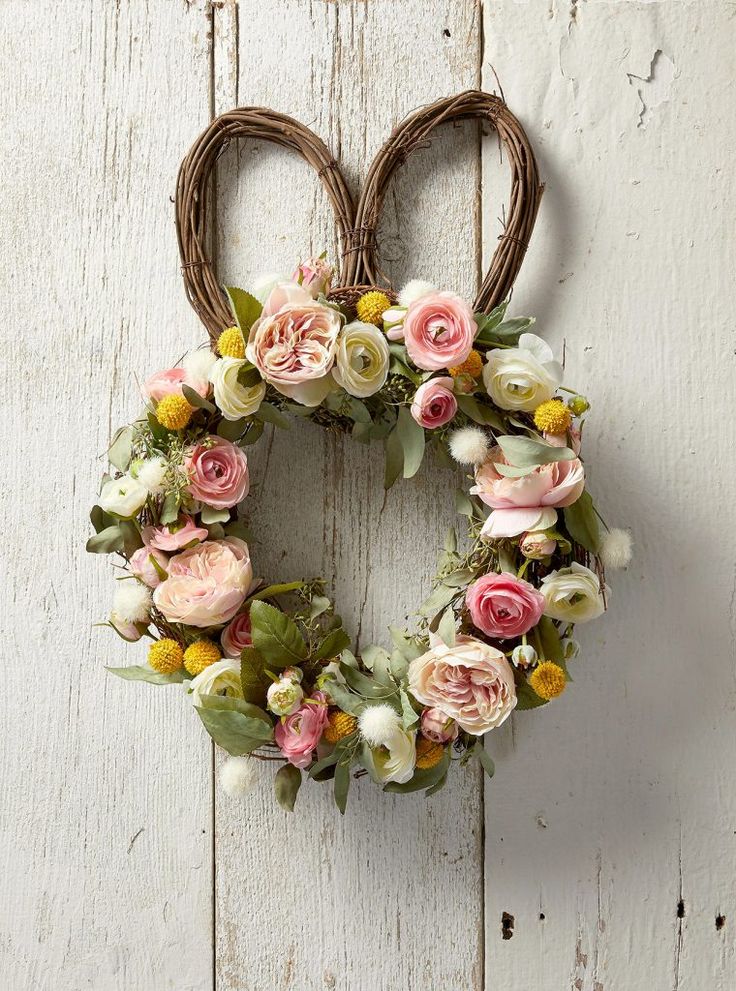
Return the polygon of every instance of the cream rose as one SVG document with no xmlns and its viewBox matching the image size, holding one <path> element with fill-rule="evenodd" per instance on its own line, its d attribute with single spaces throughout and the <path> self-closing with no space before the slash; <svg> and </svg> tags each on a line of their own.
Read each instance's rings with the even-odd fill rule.
<svg viewBox="0 0 736 991">
<path fill-rule="evenodd" d="M 240 660 L 223 659 L 208 666 L 189 683 L 192 701 L 195 706 L 201 706 L 203 695 L 219 694 L 224 691 L 227 696 L 238 698 L 243 698 L 240 674 Z"/>
<path fill-rule="evenodd" d="M 469 733 L 478 736 L 501 725 L 511 713 L 517 702 L 512 669 L 503 653 L 495 648 L 472 637 L 462 635 L 457 637 L 454 646 L 449 647 L 436 636 L 431 637 L 429 651 L 410 663 L 408 673 L 409 691 L 418 701 L 427 706 L 439 708 Z"/>
<path fill-rule="evenodd" d="M 347 325 L 339 335 L 336 353 L 336 365 L 333 370 L 333 377 L 342 388 L 351 395 L 360 398 L 369 397 L 381 389 L 387 378 L 390 359 L 389 347 L 384 334 L 371 324 L 356 321 Z"/>
<path fill-rule="evenodd" d="M 502 409 L 532 412 L 543 402 L 552 398 L 562 381 L 563 373 L 561 365 L 555 361 L 551 349 L 542 339 L 533 334 L 525 333 L 520 336 L 517 348 L 495 349 L 488 352 L 488 360 L 483 370 L 483 381 L 492 400 Z"/>
<path fill-rule="evenodd" d="M 382 783 L 395 782 L 404 784 L 409 781 L 413 776 L 416 763 L 416 732 L 406 732 L 402 727 L 397 727 L 387 740 L 384 746 L 371 751 L 374 773 L 377 780 Z"/>
<path fill-rule="evenodd" d="M 173 556 L 168 563 L 168 578 L 159 584 L 154 593 L 154 603 L 167 620 L 203 628 L 225 624 L 237 613 L 245 599 L 252 581 L 252 569 L 247 545 L 238 538 L 231 537 L 226 539 L 206 541 Z"/>
<path fill-rule="evenodd" d="M 586 622 L 600 616 L 606 609 L 598 577 L 595 572 L 574 561 L 569 567 L 560 569 L 543 578 L 540 589 L 545 600 L 544 614 L 551 618 L 572 623 Z"/>
<path fill-rule="evenodd" d="M 213 386 L 215 401 L 225 419 L 233 421 L 249 416 L 256 412 L 265 396 L 266 386 L 262 381 L 250 386 L 244 386 L 237 379 L 241 369 L 248 364 L 247 360 L 228 357 L 218 359 L 210 371 L 210 380 Z"/>
</svg>

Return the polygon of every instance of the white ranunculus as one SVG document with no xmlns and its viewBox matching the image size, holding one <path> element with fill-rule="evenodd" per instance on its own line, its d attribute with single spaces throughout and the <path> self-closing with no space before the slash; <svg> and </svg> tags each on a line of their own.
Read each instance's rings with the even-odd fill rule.
<svg viewBox="0 0 736 991">
<path fill-rule="evenodd" d="M 246 360 L 229 357 L 224 357 L 216 361 L 210 372 L 210 380 L 213 384 L 215 401 L 226 420 L 234 421 L 253 414 L 257 411 L 265 395 L 266 387 L 262 381 L 252 386 L 244 386 L 238 380 L 239 371 L 247 364 Z"/>
<path fill-rule="evenodd" d="M 106 512 L 127 519 L 134 517 L 145 503 L 148 496 L 148 491 L 144 485 L 130 475 L 126 474 L 117 479 L 110 479 L 103 485 L 99 500 L 100 507 Z"/>
<path fill-rule="evenodd" d="M 532 412 L 542 403 L 552 398 L 562 381 L 563 373 L 561 365 L 555 361 L 551 349 L 542 339 L 533 334 L 521 334 L 517 348 L 491 350 L 483 370 L 483 380 L 489 395 L 496 405 L 503 409 Z"/>
<path fill-rule="evenodd" d="M 389 348 L 384 334 L 374 325 L 358 321 L 354 321 L 344 327 L 338 338 L 336 354 L 336 363 L 333 369 L 333 377 L 342 388 L 351 395 L 360 398 L 366 398 L 378 392 L 385 383 L 388 373 L 390 358 Z"/>
<path fill-rule="evenodd" d="M 195 706 L 202 706 L 202 695 L 219 694 L 224 690 L 229 697 L 243 698 L 242 687 L 240 678 L 241 664 L 239 659 L 222 659 L 211 664 L 189 682 L 189 687 L 192 701 Z"/>
<path fill-rule="evenodd" d="M 285 716 L 293 714 L 299 708 L 304 697 L 304 693 L 298 682 L 291 678 L 283 677 L 270 685 L 267 692 L 267 708 L 277 716 Z"/>
<path fill-rule="evenodd" d="M 540 589 L 545 599 L 544 613 L 551 618 L 572 623 L 585 622 L 596 618 L 604 612 L 605 606 L 598 577 L 595 572 L 574 561 L 569 567 L 560 569 L 543 578 Z"/>
<path fill-rule="evenodd" d="M 153 495 L 158 495 L 163 491 L 165 478 L 168 468 L 166 460 L 162 457 L 156 456 L 143 460 L 140 464 L 137 471 L 137 480 Z"/>
<path fill-rule="evenodd" d="M 413 776 L 416 763 L 416 732 L 406 732 L 403 728 L 398 727 L 384 746 L 371 751 L 375 776 L 379 782 L 384 783 L 392 782 L 407 783 Z"/>
</svg>

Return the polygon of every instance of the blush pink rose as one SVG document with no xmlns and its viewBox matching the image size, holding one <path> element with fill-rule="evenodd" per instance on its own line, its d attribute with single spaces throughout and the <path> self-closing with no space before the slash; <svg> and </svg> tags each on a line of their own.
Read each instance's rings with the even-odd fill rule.
<svg viewBox="0 0 736 991">
<path fill-rule="evenodd" d="M 314 298 L 321 294 L 327 294 L 333 275 L 333 267 L 326 262 L 323 258 L 313 257 L 301 263 L 292 275 L 292 281 L 300 285 Z"/>
<path fill-rule="evenodd" d="M 458 735 L 459 729 L 458 724 L 441 709 L 435 707 L 427 709 L 423 709 L 420 722 L 422 735 L 431 741 L 442 744 L 454 740 Z"/>
<path fill-rule="evenodd" d="M 247 457 L 239 447 L 224 438 L 212 436 L 203 443 L 198 444 L 190 453 L 186 459 L 186 466 L 190 479 L 188 490 L 192 497 L 216 509 L 228 509 L 242 501 L 249 491 L 249 475 Z"/>
<path fill-rule="evenodd" d="M 420 297 L 409 306 L 403 324 L 404 341 L 410 358 L 417 367 L 427 370 L 438 370 L 461 364 L 466 360 L 472 348 L 477 328 L 471 307 L 456 294 L 449 292 L 431 292 Z"/>
<path fill-rule="evenodd" d="M 430 637 L 430 650 L 410 663 L 408 673 L 409 690 L 416 700 L 425 705 L 439 708 L 470 734 L 480 736 L 503 723 L 515 707 L 517 699 L 512 669 L 503 653 L 495 648 L 472 637 L 460 635 L 450 648 L 437 637 Z"/>
<path fill-rule="evenodd" d="M 224 656 L 231 659 L 239 658 L 244 647 L 252 645 L 251 624 L 249 612 L 244 612 L 237 615 L 222 632 L 220 639 Z"/>
<path fill-rule="evenodd" d="M 290 763 L 299 768 L 306 768 L 313 760 L 313 753 L 321 738 L 328 721 L 328 711 L 327 698 L 323 692 L 317 690 L 309 699 L 305 699 L 297 711 L 279 721 L 275 728 L 275 740 L 282 753 Z"/>
<path fill-rule="evenodd" d="M 182 368 L 178 367 L 157 372 L 144 383 L 144 392 L 156 403 L 169 394 L 182 394 L 182 385 L 186 384 L 196 391 L 200 395 L 206 398 L 210 387 L 208 381 L 195 378 Z"/>
<path fill-rule="evenodd" d="M 168 565 L 168 556 L 155 548 L 144 546 L 136 551 L 131 557 L 129 562 L 131 572 L 150 588 L 156 588 L 162 580 L 159 571 L 153 563 L 151 557 L 155 560 L 161 570 L 165 573 Z"/>
<path fill-rule="evenodd" d="M 252 582 L 252 569 L 247 545 L 240 539 L 232 537 L 219 540 L 207 541 L 171 557 L 168 567 L 168 578 L 159 584 L 153 594 L 154 604 L 168 621 L 199 627 L 219 626 L 231 620 L 242 606 Z"/>
<path fill-rule="evenodd" d="M 335 360 L 337 339 L 341 326 L 341 318 L 334 309 L 314 301 L 302 287 L 290 283 L 277 285 L 267 299 L 262 316 L 254 323 L 250 331 L 246 352 L 247 359 L 255 365 L 262 377 L 281 393 L 308 407 L 319 405 L 333 386 L 333 380 L 330 373 Z"/>
<path fill-rule="evenodd" d="M 433 429 L 442 426 L 452 420 L 457 411 L 457 401 L 453 393 L 453 379 L 449 377 L 438 377 L 429 380 L 420 386 L 414 396 L 410 410 L 412 416 L 419 425 L 427 429 Z"/>
<path fill-rule="evenodd" d="M 466 595 L 466 603 L 474 626 L 491 638 L 506 639 L 521 636 L 537 625 L 543 613 L 545 602 L 543 595 L 531 584 L 510 574 L 504 573 L 490 573 L 483 576 L 469 586 Z"/>
<path fill-rule="evenodd" d="M 197 526 L 192 516 L 184 515 L 179 517 L 176 524 L 143 527 L 141 535 L 145 545 L 150 548 L 168 552 L 173 552 L 181 550 L 194 543 L 206 540 L 209 532 L 206 528 Z"/>
<path fill-rule="evenodd" d="M 499 447 L 493 447 L 486 459 L 476 470 L 474 486 L 469 490 L 494 510 L 487 519 L 482 531 L 483 536 L 493 539 L 517 536 L 526 531 L 538 531 L 547 529 L 555 524 L 557 517 L 555 509 L 572 505 L 584 491 L 585 478 L 583 464 L 578 458 L 542 465 L 519 478 L 506 476 L 497 470 L 496 465 L 508 463 Z"/>
</svg>

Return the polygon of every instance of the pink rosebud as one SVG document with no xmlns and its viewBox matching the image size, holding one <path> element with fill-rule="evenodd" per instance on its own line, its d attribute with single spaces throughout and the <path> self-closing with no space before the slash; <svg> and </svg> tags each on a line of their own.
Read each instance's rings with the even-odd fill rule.
<svg viewBox="0 0 736 991">
<path fill-rule="evenodd" d="M 155 548 L 145 546 L 135 551 L 129 561 L 131 573 L 150 588 L 156 588 L 162 580 L 159 569 L 166 573 L 168 561 L 168 556 Z M 152 559 L 156 561 L 158 568 L 153 563 Z"/>
<path fill-rule="evenodd" d="M 531 584 L 510 574 L 504 573 L 488 573 L 469 586 L 466 595 L 466 604 L 475 627 L 491 638 L 505 639 L 521 636 L 537 624 L 545 608 L 545 597 Z"/>
<path fill-rule="evenodd" d="M 313 752 L 319 743 L 328 720 L 328 709 L 326 696 L 323 692 L 317 691 L 309 698 L 304 700 L 296 712 L 282 719 L 275 727 L 275 740 L 285 758 L 296 767 L 305 768 L 311 763 Z"/>
<path fill-rule="evenodd" d="M 530 531 L 523 536 L 520 542 L 520 548 L 523 555 L 532 560 L 540 560 L 551 555 L 555 551 L 556 545 L 556 541 L 542 532 L 536 532 Z"/>
<path fill-rule="evenodd" d="M 443 744 L 455 739 L 459 731 L 458 723 L 440 708 L 434 707 L 423 710 L 420 722 L 422 735 L 435 743 Z"/>
<path fill-rule="evenodd" d="M 321 294 L 327 294 L 332 278 L 334 269 L 323 258 L 313 257 L 299 265 L 292 275 L 292 281 L 302 286 L 315 299 Z"/>
<path fill-rule="evenodd" d="M 220 638 L 224 656 L 233 659 L 240 657 L 243 648 L 252 645 L 251 626 L 249 611 L 238 614 L 223 631 Z"/>
<path fill-rule="evenodd" d="M 439 370 L 462 364 L 470 354 L 477 329 L 471 307 L 456 294 L 449 292 L 432 292 L 421 296 L 409 306 L 403 324 L 404 339 L 409 357 L 417 367 L 426 370 Z"/>
<path fill-rule="evenodd" d="M 211 436 L 194 448 L 186 459 L 186 466 L 190 479 L 188 490 L 192 497 L 216 509 L 227 509 L 239 503 L 247 495 L 249 488 L 249 476 L 247 458 L 244 452 L 234 444 L 224 438 Z"/>
<path fill-rule="evenodd" d="M 156 372 L 144 383 L 144 391 L 154 402 L 158 402 L 166 396 L 173 394 L 182 394 L 182 385 L 186 384 L 203 397 L 207 396 L 210 387 L 207 381 L 193 377 L 183 368 L 177 367 Z"/>
<path fill-rule="evenodd" d="M 147 547 L 169 552 L 175 552 L 195 543 L 206 540 L 209 534 L 206 528 L 197 526 L 192 516 L 184 515 L 179 517 L 176 524 L 143 527 L 141 536 Z"/>
<path fill-rule="evenodd" d="M 435 429 L 451 421 L 457 412 L 457 401 L 452 391 L 453 381 L 451 377 L 439 377 L 428 380 L 420 386 L 414 396 L 411 407 L 411 415 L 420 426 L 429 429 Z"/>
</svg>

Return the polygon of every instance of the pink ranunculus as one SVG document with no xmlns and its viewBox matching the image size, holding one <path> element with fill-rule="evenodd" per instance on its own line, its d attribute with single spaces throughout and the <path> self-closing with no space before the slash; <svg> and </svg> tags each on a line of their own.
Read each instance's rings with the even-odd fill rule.
<svg viewBox="0 0 736 991">
<path fill-rule="evenodd" d="M 469 586 L 466 595 L 466 603 L 474 626 L 491 638 L 508 639 L 523 635 L 538 623 L 543 613 L 545 602 L 543 595 L 532 584 L 507 573 L 490 573 L 481 577 Z"/>
<path fill-rule="evenodd" d="M 513 673 L 504 653 L 473 637 L 459 635 L 451 648 L 437 637 L 430 636 L 430 650 L 410 663 L 408 673 L 409 691 L 423 705 L 439 708 L 469 733 L 478 736 L 501 725 L 511 713 L 517 702 Z"/>
<path fill-rule="evenodd" d="M 206 397 L 209 391 L 210 385 L 208 381 L 195 378 L 188 373 L 184 368 L 177 367 L 169 369 L 162 370 L 151 376 L 144 384 L 144 392 L 156 403 L 166 396 L 173 394 L 182 394 L 182 385 L 185 384 L 189 386 L 202 396 Z"/>
<path fill-rule="evenodd" d="M 155 548 L 145 546 L 135 551 L 129 562 L 131 572 L 150 588 L 156 588 L 162 580 L 159 571 L 153 563 L 151 557 L 155 560 L 161 570 L 166 573 L 168 562 L 168 556 Z"/>
<path fill-rule="evenodd" d="M 305 699 L 297 711 L 291 715 L 283 718 L 275 727 L 275 740 L 282 753 L 290 763 L 299 768 L 306 768 L 311 762 L 314 751 L 320 740 L 328 721 L 328 711 L 327 698 L 323 692 L 316 690 L 309 699 Z"/>
<path fill-rule="evenodd" d="M 470 354 L 477 329 L 471 307 L 456 294 L 449 292 L 432 292 L 421 296 L 409 306 L 403 324 L 404 339 L 409 357 L 417 367 L 427 370 L 438 370 L 462 364 Z"/>
<path fill-rule="evenodd" d="M 197 627 L 205 627 L 222 625 L 232 619 L 241 607 L 249 590 L 253 576 L 248 547 L 241 539 L 232 537 L 219 540 L 207 541 L 171 557 L 168 567 L 168 578 L 154 590 L 153 599 L 155 605 L 167 620 Z"/>
<path fill-rule="evenodd" d="M 290 284 L 283 284 L 276 287 L 267 299 L 263 314 L 253 325 L 250 331 L 246 352 L 247 359 L 256 366 L 261 376 L 281 393 L 304 405 L 315 406 L 322 402 L 334 384 L 330 372 L 335 360 L 337 340 L 341 325 L 340 315 L 331 307 L 315 302 L 303 288 Z M 277 310 L 271 311 L 281 300 L 286 300 Z"/>
<path fill-rule="evenodd" d="M 458 736 L 459 727 L 455 720 L 448 716 L 443 710 L 436 707 L 424 709 L 421 716 L 420 725 L 422 735 L 433 742 L 443 744 L 453 740 Z"/>
<path fill-rule="evenodd" d="M 247 495 L 249 488 L 249 474 L 246 454 L 238 446 L 221 437 L 211 436 L 204 442 L 200 442 L 189 454 L 185 461 L 190 480 L 188 490 L 192 497 L 216 509 L 228 509 L 238 504 Z"/>
<path fill-rule="evenodd" d="M 239 658 L 244 647 L 252 645 L 251 624 L 249 610 L 238 614 L 221 633 L 220 639 L 223 653 L 226 658 Z"/>
<path fill-rule="evenodd" d="M 147 526 L 142 529 L 142 538 L 146 547 L 168 552 L 177 552 L 196 542 L 200 542 L 208 538 L 208 529 L 197 526 L 192 516 L 182 515 L 178 519 L 176 524 L 152 526 Z"/>
<path fill-rule="evenodd" d="M 313 257 L 299 264 L 292 276 L 292 281 L 298 284 L 309 293 L 311 297 L 316 299 L 318 295 L 328 293 L 334 270 L 333 267 L 320 257 Z"/>
<path fill-rule="evenodd" d="M 507 464 L 500 447 L 493 447 L 484 462 L 476 469 L 475 485 L 469 490 L 493 509 L 482 529 L 483 536 L 493 539 L 516 536 L 528 530 L 544 530 L 554 525 L 557 517 L 555 509 L 568 506 L 575 502 L 583 492 L 585 481 L 584 468 L 579 458 L 545 464 L 518 478 L 506 476 L 497 470 L 496 465 Z"/>
<path fill-rule="evenodd" d="M 419 425 L 428 429 L 434 429 L 447 423 L 453 419 L 457 411 L 457 401 L 453 393 L 453 380 L 450 376 L 433 378 L 422 384 L 415 393 L 410 410 L 412 416 Z"/>
</svg>

